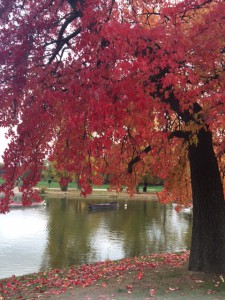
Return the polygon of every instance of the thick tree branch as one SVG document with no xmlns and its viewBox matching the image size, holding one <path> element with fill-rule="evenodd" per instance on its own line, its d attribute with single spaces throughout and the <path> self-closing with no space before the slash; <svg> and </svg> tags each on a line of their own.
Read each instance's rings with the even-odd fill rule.
<svg viewBox="0 0 225 300">
<path fill-rule="evenodd" d="M 168 138 L 168 139 L 172 139 L 173 137 L 182 138 L 186 140 L 188 140 L 189 136 L 189 133 L 184 131 L 178 130 L 171 132 Z"/>
<path fill-rule="evenodd" d="M 59 31 L 57 40 L 53 42 L 56 44 L 56 47 L 51 56 L 49 60 L 48 64 L 51 64 L 52 62 L 63 47 L 63 46 L 69 42 L 69 40 L 78 35 L 81 31 L 81 26 L 76 30 L 72 33 L 65 37 L 63 37 L 63 35 L 65 31 L 69 24 L 70 24 L 76 19 L 82 17 L 82 9 L 79 9 L 78 11 L 77 7 L 78 1 L 82 7 L 84 3 L 83 1 L 71 0 L 67 0 L 67 1 L 70 5 L 72 7 L 73 11 L 65 20 L 60 30 Z"/>
<path fill-rule="evenodd" d="M 51 64 L 51 63 L 55 58 L 60 51 L 66 43 L 67 44 L 70 40 L 71 39 L 76 36 L 81 32 L 82 27 L 80 26 L 78 29 L 66 37 L 60 40 L 62 41 L 59 41 L 58 39 L 57 46 L 54 51 L 50 58 L 48 63 Z"/>
<path fill-rule="evenodd" d="M 153 96 L 154 97 L 155 96 L 161 99 L 162 102 L 167 103 L 169 104 L 171 109 L 179 116 L 181 117 L 181 118 L 184 122 L 186 124 L 191 121 L 194 121 L 193 116 L 193 115 L 202 111 L 202 108 L 196 101 L 193 105 L 193 114 L 192 112 L 191 114 L 189 110 L 185 110 L 183 111 L 180 106 L 180 102 L 179 101 L 174 94 L 172 87 L 173 86 L 168 86 L 166 89 L 169 93 L 169 97 L 165 98 L 164 90 L 165 92 L 165 90 L 162 86 L 162 80 L 166 75 L 166 74 L 171 72 L 169 67 L 165 67 L 157 74 L 153 76 L 150 76 L 150 81 L 156 84 L 157 90 Z"/>
<path fill-rule="evenodd" d="M 131 174 L 133 171 L 133 165 L 140 161 L 141 159 L 141 155 L 144 154 L 145 154 L 151 151 L 152 147 L 151 146 L 147 146 L 144 150 L 141 151 L 140 155 L 137 156 L 130 161 L 128 165 L 128 174 Z"/>
</svg>

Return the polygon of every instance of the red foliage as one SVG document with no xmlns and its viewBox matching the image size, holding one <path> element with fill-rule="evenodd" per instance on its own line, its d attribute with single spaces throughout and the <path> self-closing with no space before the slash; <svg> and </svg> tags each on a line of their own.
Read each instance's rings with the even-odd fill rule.
<svg viewBox="0 0 225 300">
<path fill-rule="evenodd" d="M 188 143 L 197 143 L 196 135 L 200 128 L 207 128 L 213 132 L 214 146 L 223 171 L 225 145 L 223 136 L 225 120 L 224 115 L 225 110 L 224 49 L 225 23 L 224 14 L 225 4 L 223 0 L 211 1 L 200 0 L 172 2 L 160 1 L 132 1 L 130 5 L 122 1 L 119 7 L 115 1 L 96 0 L 72 1 L 51 0 L 39 1 L 14 1 L 2 0 L 0 5 L 1 25 L 0 37 L 1 87 L 0 91 L 1 103 L 0 126 L 9 127 L 10 144 L 4 155 L 5 173 L 5 182 L 0 189 L 6 196 L 0 200 L 0 212 L 7 212 L 11 191 L 17 178 L 22 177 L 25 204 L 31 188 L 38 182 L 43 160 L 49 157 L 70 175 L 78 174 L 84 194 L 91 192 L 90 184 L 97 184 L 102 182 L 101 174 L 111 174 L 113 186 L 126 186 L 131 193 L 143 174 L 150 169 L 155 174 L 166 180 L 162 201 L 188 202 L 191 198 L 189 166 L 187 162 L 187 151 Z"/>
</svg>

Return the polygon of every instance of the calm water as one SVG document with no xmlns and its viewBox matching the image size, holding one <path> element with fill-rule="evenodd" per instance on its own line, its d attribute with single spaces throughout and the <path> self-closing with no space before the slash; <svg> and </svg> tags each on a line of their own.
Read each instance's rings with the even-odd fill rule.
<svg viewBox="0 0 225 300">
<path fill-rule="evenodd" d="M 128 200 L 126 210 L 124 206 L 125 201 L 121 201 L 119 209 L 99 211 L 89 211 L 87 207 L 87 200 L 60 199 L 49 199 L 46 207 L 21 209 L 15 209 L 6 215 L 0 215 L 0 278 L 8 277 L 12 275 L 21 275 L 48 269 L 68 266 L 75 264 L 91 263 L 108 259 L 113 260 L 138 255 L 143 255 L 156 252 L 174 252 L 189 249 L 191 232 L 191 215 L 187 213 L 177 213 L 170 205 L 162 206 L 156 201 Z"/>
</svg>

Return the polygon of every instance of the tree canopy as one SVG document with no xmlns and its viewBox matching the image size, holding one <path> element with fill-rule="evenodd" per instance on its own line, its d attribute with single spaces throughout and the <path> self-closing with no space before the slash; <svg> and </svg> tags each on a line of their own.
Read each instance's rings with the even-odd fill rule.
<svg viewBox="0 0 225 300">
<path fill-rule="evenodd" d="M 34 1 L 18 0 L 12 1 L 2 0 L 0 4 L 0 19 L 1 101 L 0 126 L 9 128 L 10 144 L 4 155 L 5 171 L 5 182 L 0 188 L 6 195 L 1 201 L 0 208 L 2 212 L 8 211 L 9 198 L 16 178 L 23 176 L 24 204 L 29 203 L 30 199 L 35 196 L 31 187 L 36 184 L 40 176 L 40 166 L 46 157 L 57 162 L 59 169 L 65 170 L 70 174 L 79 174 L 79 184 L 82 188 L 84 195 L 91 192 L 91 184 L 102 184 L 102 174 L 110 173 L 114 175 L 111 183 L 115 186 L 126 185 L 131 194 L 135 185 L 149 168 L 155 174 L 165 180 L 164 190 L 160 196 L 162 202 L 173 201 L 186 204 L 193 198 L 193 178 L 198 162 L 193 163 L 196 149 L 202 149 L 212 145 L 204 161 L 208 171 L 213 168 L 208 162 L 208 157 L 214 166 L 218 184 L 219 198 L 223 198 L 221 181 L 224 177 L 224 154 L 225 144 L 224 133 L 225 91 L 224 62 L 225 42 L 225 2 L 221 0 L 146 1 L 142 0 L 119 1 L 111 0 L 55 0 Z M 204 163 L 198 166 L 203 170 Z"/>
<path fill-rule="evenodd" d="M 25 191 L 38 182 L 40 165 L 46 156 L 58 161 L 59 167 L 71 173 L 80 174 L 80 184 L 86 193 L 90 193 L 90 183 L 101 183 L 101 174 L 107 171 L 115 174 L 111 184 L 118 185 L 125 184 L 132 193 L 136 181 L 150 168 L 161 178 L 168 178 L 165 182 L 165 202 L 169 196 L 180 201 L 191 201 L 190 174 L 187 156 L 187 148 L 190 143 L 197 143 L 196 133 L 202 128 L 209 128 L 213 134 L 215 148 L 223 170 L 224 135 L 224 1 L 183 1 L 176 3 L 160 1 L 131 1 L 127 3 L 112 1 L 49 1 L 1 1 L 1 92 L 2 105 L 0 119 L 0 126 L 10 126 L 9 135 L 13 139 L 4 155 L 6 184 L 2 188 L 7 193 L 12 187 L 15 180 L 28 172 L 23 181 Z M 1 200 L 1 211 L 8 210 L 7 200 Z"/>
</svg>

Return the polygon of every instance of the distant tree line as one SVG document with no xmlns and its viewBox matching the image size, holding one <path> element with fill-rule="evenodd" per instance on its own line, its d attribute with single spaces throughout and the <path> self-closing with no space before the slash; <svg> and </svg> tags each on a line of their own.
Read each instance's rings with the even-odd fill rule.
<svg viewBox="0 0 225 300">
<path fill-rule="evenodd" d="M 78 180 L 78 175 L 76 174 L 72 177 L 68 175 L 65 171 L 61 171 L 57 170 L 57 169 L 54 162 L 52 162 L 46 161 L 44 166 L 41 171 L 41 181 L 46 181 L 47 183 L 50 179 L 51 182 L 59 182 L 60 184 L 60 180 L 63 176 L 67 178 L 68 182 L 77 182 Z M 163 185 L 163 180 L 156 176 L 152 174 L 146 174 L 142 179 L 140 183 L 138 184 L 145 186 L 159 185 Z M 111 175 L 109 174 L 103 174 L 102 176 L 104 181 L 102 182 L 105 184 L 109 184 Z M 3 163 L 0 163 L 0 176 L 1 178 L 4 172 L 3 169 Z"/>
<path fill-rule="evenodd" d="M 64 171 L 58 171 L 54 162 L 52 162 L 46 161 L 44 168 L 42 170 L 41 175 L 41 179 L 42 181 L 46 181 L 50 180 L 55 182 L 59 182 L 62 175 L 63 174 L 64 176 L 69 175 Z M 152 186 L 153 185 L 163 185 L 163 180 L 153 174 L 148 173 L 144 176 L 139 184 L 142 185 Z M 109 174 L 102 174 L 104 184 L 109 184 L 111 176 L 113 175 Z M 77 182 L 78 180 L 79 175 L 75 173 L 73 177 L 70 176 L 70 182 L 74 181 Z"/>
</svg>

